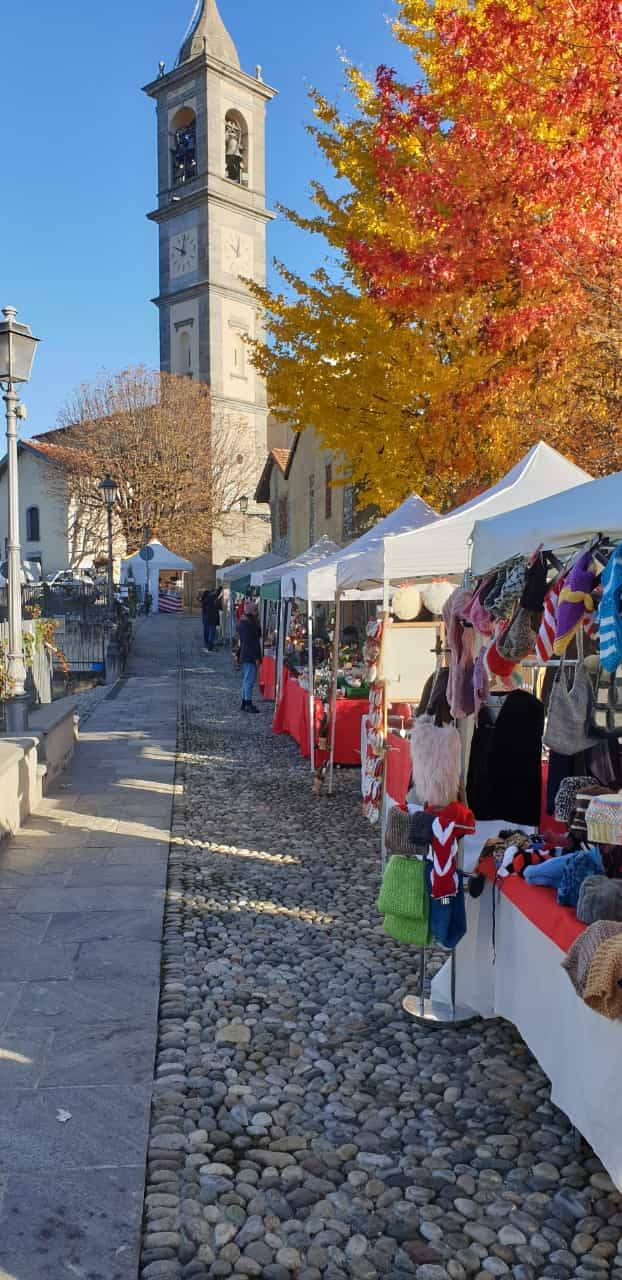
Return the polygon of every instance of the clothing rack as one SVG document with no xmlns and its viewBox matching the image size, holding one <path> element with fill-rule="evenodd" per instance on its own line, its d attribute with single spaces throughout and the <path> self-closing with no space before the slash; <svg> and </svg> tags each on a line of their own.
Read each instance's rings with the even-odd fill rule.
<svg viewBox="0 0 622 1280">
<path fill-rule="evenodd" d="M 402 1002 L 403 1010 L 418 1021 L 431 1025 L 446 1025 L 467 1021 L 477 1016 L 474 1010 L 456 1002 L 457 970 L 456 948 L 449 953 L 450 967 L 450 1004 L 446 1005 L 426 995 L 427 965 L 427 948 L 422 946 L 419 950 L 419 994 L 405 996 Z M 433 652 L 437 654 L 436 674 L 446 665 L 450 650 L 446 643 L 444 623 L 440 623 L 438 635 L 438 641 Z M 459 878 L 464 886 L 463 867 L 463 842 L 461 838 L 458 842 L 457 866 Z"/>
</svg>

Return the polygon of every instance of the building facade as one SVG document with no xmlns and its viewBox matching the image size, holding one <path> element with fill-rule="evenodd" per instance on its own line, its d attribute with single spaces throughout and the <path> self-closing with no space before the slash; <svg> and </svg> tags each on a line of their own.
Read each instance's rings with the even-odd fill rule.
<svg viewBox="0 0 622 1280">
<path fill-rule="evenodd" d="M 80 509 L 71 495 L 62 466 L 55 458 L 54 446 L 35 440 L 18 442 L 20 543 L 22 560 L 38 563 L 42 578 L 70 568 L 76 570 L 92 568 L 96 562 L 105 562 L 107 558 L 107 522 L 104 510 Z M 8 481 L 6 459 L 0 461 L 0 563 L 6 559 L 8 536 Z M 115 530 L 114 546 L 115 564 L 125 553 L 125 543 L 119 531 Z"/>
<path fill-rule="evenodd" d="M 147 216 L 159 226 L 159 292 L 154 301 L 159 311 L 161 369 L 202 380 L 210 385 L 215 429 L 222 420 L 235 430 L 240 452 L 242 506 L 249 510 L 229 515 L 225 532 L 215 533 L 211 554 L 214 565 L 221 564 L 241 551 L 258 555 L 265 547 L 267 526 L 255 504 L 254 492 L 269 448 L 266 385 L 248 360 L 247 339 L 261 336 L 262 314 L 243 279 L 266 282 L 266 229 L 273 216 L 266 204 L 265 157 L 266 107 L 276 92 L 263 82 L 259 66 L 254 77 L 243 72 L 235 46 L 223 22 L 215 0 L 202 0 L 197 17 L 182 45 L 176 66 L 168 73 L 161 63 L 159 77 L 144 88 L 157 106 L 158 207 Z"/>
<path fill-rule="evenodd" d="M 361 530 L 355 513 L 353 487 L 343 481 L 343 469 L 339 457 L 322 447 L 314 430 L 308 428 L 292 438 L 289 448 L 273 448 L 269 452 L 256 493 L 256 500 L 270 504 L 273 551 L 293 557 L 298 555 L 324 535 L 339 545 L 346 545 Z"/>
</svg>

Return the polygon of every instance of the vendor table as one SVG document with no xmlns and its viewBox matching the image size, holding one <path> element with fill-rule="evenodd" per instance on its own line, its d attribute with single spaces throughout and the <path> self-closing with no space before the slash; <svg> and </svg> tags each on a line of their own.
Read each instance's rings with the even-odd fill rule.
<svg viewBox="0 0 622 1280">
<path fill-rule="evenodd" d="M 309 696 L 292 674 L 285 669 L 281 697 L 274 716 L 273 729 L 274 733 L 288 733 L 296 740 L 305 759 L 310 758 L 309 707 Z M 337 698 L 336 710 L 335 765 L 361 765 L 361 722 L 368 710 L 368 703 L 366 699 Z M 317 744 L 318 732 L 323 716 L 323 705 L 321 699 L 315 698 L 315 739 Z M 316 766 L 321 766 L 328 758 L 328 752 L 316 750 Z"/>
<path fill-rule="evenodd" d="M 274 701 L 276 694 L 276 660 L 273 655 L 267 654 L 264 657 L 260 665 L 259 674 L 259 686 L 263 699 Z"/>
<path fill-rule="evenodd" d="M 613 1022 L 591 1010 L 579 997 L 561 965 L 564 953 L 583 929 L 572 909 L 558 907 L 553 890 L 526 884 L 520 877 L 508 876 L 499 891 L 488 884 L 480 899 L 467 898 L 467 933 L 456 951 L 456 999 L 486 1018 L 501 1017 L 513 1022 L 550 1080 L 553 1102 L 564 1112 L 594 1150 L 618 1188 L 622 1190 L 622 1096 L 618 1079 L 622 1048 L 622 1022 Z M 432 981 L 432 998 L 446 1004 L 450 1001 L 448 963 Z M 493 892 L 496 897 L 494 962 L 492 951 L 493 923 Z"/>
</svg>

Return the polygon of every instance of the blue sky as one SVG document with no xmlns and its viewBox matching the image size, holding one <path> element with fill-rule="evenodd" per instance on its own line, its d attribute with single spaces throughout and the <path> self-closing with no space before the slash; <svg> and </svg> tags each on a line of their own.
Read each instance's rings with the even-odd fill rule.
<svg viewBox="0 0 622 1280">
<path fill-rule="evenodd" d="M 193 8 L 193 0 L 28 0 L 23 5 L 2 4 L 0 32 L 4 55 L 0 131 L 3 199 L 0 203 L 0 305 L 12 304 L 43 341 L 25 397 L 29 412 L 27 435 L 54 427 L 60 406 L 79 383 L 96 378 L 98 371 L 142 362 L 157 366 L 157 312 L 149 300 L 157 292 L 156 229 L 144 216 L 155 204 L 155 106 L 139 89 L 156 75 L 160 57 L 172 66 Z M 244 69 L 250 72 L 261 62 L 265 79 L 280 90 L 269 112 L 269 200 L 304 209 L 311 178 L 322 175 L 321 162 L 304 128 L 310 117 L 307 90 L 315 85 L 331 98 L 343 101 L 342 52 L 370 72 L 382 61 L 405 71 L 409 61 L 391 35 L 386 18 L 396 13 L 394 0 L 219 0 L 221 12 L 236 42 Z M 269 258 L 279 257 L 304 273 L 316 264 L 322 246 L 278 220 L 269 231 Z"/>
</svg>

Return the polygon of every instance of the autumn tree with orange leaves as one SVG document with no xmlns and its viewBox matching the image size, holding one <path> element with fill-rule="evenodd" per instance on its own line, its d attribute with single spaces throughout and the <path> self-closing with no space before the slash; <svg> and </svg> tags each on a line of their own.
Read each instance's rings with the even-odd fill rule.
<svg viewBox="0 0 622 1280">
<path fill-rule="evenodd" d="M 346 450 L 356 480 L 385 508 L 415 487 L 443 506 L 466 483 L 494 478 L 536 439 L 542 437 L 597 473 L 621 467 L 622 365 L 620 60 L 622 15 L 613 0 L 401 0 L 396 36 L 414 52 L 419 78 L 411 85 L 399 84 L 389 70 L 380 69 L 374 86 L 350 74 L 358 114 L 348 122 L 317 98 L 317 142 L 347 187 L 337 198 L 316 186 L 317 218 L 297 221 L 325 239 L 337 253 L 343 275 L 306 282 L 284 273 L 288 290 L 263 297 L 268 313 L 269 346 L 257 351 L 275 400 L 318 429 L 326 444 Z M 375 398 L 378 390 L 389 405 L 385 415 Z"/>
</svg>

